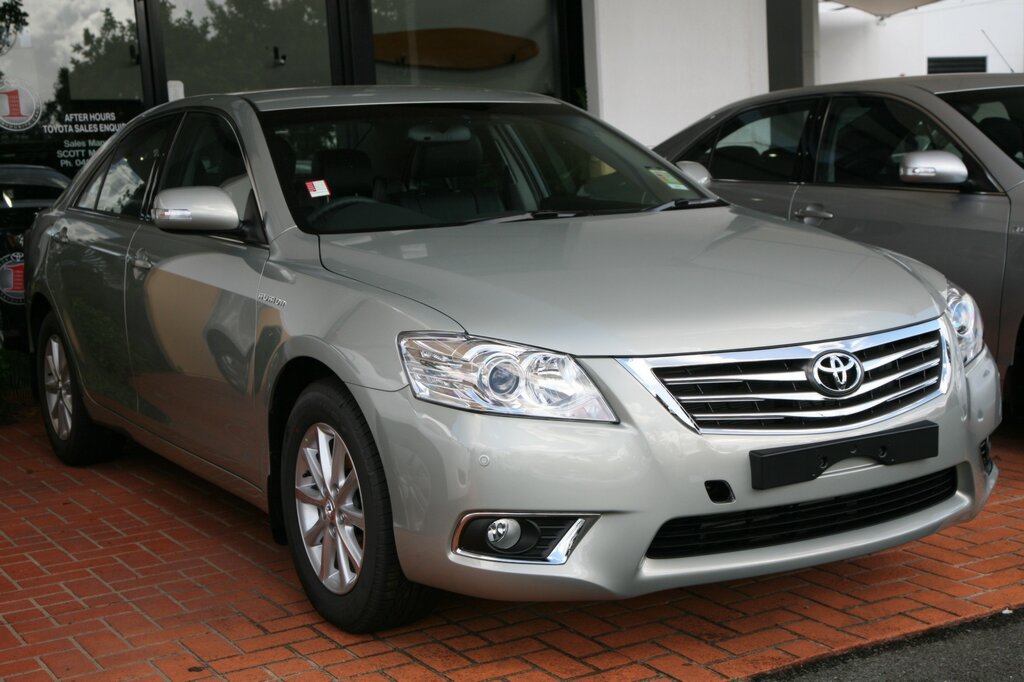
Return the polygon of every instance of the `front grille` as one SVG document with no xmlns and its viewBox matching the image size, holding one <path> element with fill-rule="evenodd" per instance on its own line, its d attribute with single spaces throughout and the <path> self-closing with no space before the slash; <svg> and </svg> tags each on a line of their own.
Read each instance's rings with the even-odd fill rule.
<svg viewBox="0 0 1024 682">
<path fill-rule="evenodd" d="M 867 491 L 825 499 L 747 511 L 671 519 L 660 528 L 647 552 L 647 558 L 664 559 L 707 555 L 789 543 L 853 530 L 878 524 L 923 510 L 953 496 L 957 488 L 956 467 L 915 479 Z"/>
<path fill-rule="evenodd" d="M 939 323 L 935 321 L 877 335 L 812 345 L 672 358 L 648 361 L 652 374 L 692 422 L 700 431 L 717 432 L 839 430 L 879 420 L 939 394 L 946 360 L 945 344 Z M 831 397 L 819 392 L 809 378 L 809 369 L 818 355 L 827 350 L 845 350 L 853 354 L 864 366 L 863 384 L 849 396 Z"/>
</svg>

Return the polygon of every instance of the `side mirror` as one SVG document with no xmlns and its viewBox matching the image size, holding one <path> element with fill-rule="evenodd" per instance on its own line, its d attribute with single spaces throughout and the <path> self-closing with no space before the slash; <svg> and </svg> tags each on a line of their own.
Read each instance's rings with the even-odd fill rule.
<svg viewBox="0 0 1024 682">
<path fill-rule="evenodd" d="M 710 173 L 706 167 L 698 162 L 683 160 L 676 163 L 680 171 L 682 171 L 686 177 L 695 183 L 705 188 L 712 179 Z"/>
<path fill-rule="evenodd" d="M 910 184 L 941 184 L 952 185 L 961 184 L 967 181 L 969 173 L 963 161 L 951 152 L 945 151 L 933 150 L 931 151 L 918 151 L 905 153 L 900 161 L 899 174 L 902 182 Z"/>
<path fill-rule="evenodd" d="M 221 233 L 233 231 L 239 227 L 240 221 L 236 206 L 228 194 L 218 187 L 208 186 L 199 186 L 162 190 L 154 199 L 152 214 L 153 220 L 158 228 L 173 232 Z"/>
</svg>

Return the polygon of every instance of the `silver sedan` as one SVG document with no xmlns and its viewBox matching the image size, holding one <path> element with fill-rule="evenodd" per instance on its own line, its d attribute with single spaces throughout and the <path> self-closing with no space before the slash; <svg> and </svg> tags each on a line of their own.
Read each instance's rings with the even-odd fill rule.
<svg viewBox="0 0 1024 682">
<path fill-rule="evenodd" d="M 792 569 L 887 548 L 973 517 L 997 481 L 987 439 L 999 421 L 998 376 L 973 298 L 925 265 L 721 203 L 663 160 L 570 106 L 536 95 L 452 89 L 334 88 L 198 97 L 151 109 L 109 141 L 50 210 L 40 213 L 28 239 L 29 309 L 46 428 L 56 455 L 73 466 L 110 455 L 122 433 L 267 511 L 277 539 L 290 545 L 299 579 L 319 613 L 345 629 L 362 631 L 397 625 L 424 613 L 433 587 L 500 600 L 620 598 L 679 586 Z"/>
</svg>

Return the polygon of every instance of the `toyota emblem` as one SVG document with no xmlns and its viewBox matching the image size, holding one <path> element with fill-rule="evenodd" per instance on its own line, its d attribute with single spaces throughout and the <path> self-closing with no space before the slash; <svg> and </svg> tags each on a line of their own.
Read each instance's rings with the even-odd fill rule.
<svg viewBox="0 0 1024 682">
<path fill-rule="evenodd" d="M 856 357 L 846 351 L 829 351 L 818 356 L 811 365 L 809 373 L 809 378 L 819 392 L 829 397 L 841 397 L 853 393 L 862 384 L 864 376 L 864 370 L 862 365 Z"/>
</svg>

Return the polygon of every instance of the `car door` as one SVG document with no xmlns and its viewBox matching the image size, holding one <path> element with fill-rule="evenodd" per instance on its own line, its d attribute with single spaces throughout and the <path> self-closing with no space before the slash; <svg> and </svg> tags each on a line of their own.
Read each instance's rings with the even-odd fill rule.
<svg viewBox="0 0 1024 682">
<path fill-rule="evenodd" d="M 166 148 L 179 117 L 169 116 L 144 123 L 128 133 L 90 180 L 81 194 L 63 217 L 53 223 L 47 260 L 55 307 L 65 328 L 86 394 L 100 405 L 123 415 L 133 414 L 136 409 L 136 395 L 128 368 L 128 346 L 124 320 L 125 261 L 130 241 L 141 221 L 141 213 L 157 162 Z"/>
<path fill-rule="evenodd" d="M 752 208 L 785 218 L 789 215 L 791 201 L 799 180 L 808 172 L 811 155 L 809 146 L 813 137 L 810 133 L 819 101 L 816 97 L 758 106 L 735 115 L 672 160 L 676 162 L 687 160 L 703 164 L 709 171 L 712 179 L 708 188 L 728 202 Z"/>
<path fill-rule="evenodd" d="M 224 190 L 233 199 L 244 228 L 238 233 L 219 235 L 163 231 L 147 220 L 138 230 L 130 245 L 125 291 L 127 331 L 130 339 L 131 373 L 139 396 L 139 424 L 164 439 L 252 482 L 256 482 L 259 424 L 255 416 L 252 368 L 258 286 L 267 255 L 254 194 L 238 138 L 228 121 L 216 113 L 190 112 L 185 116 L 163 168 L 157 189 L 210 186 Z"/>
<path fill-rule="evenodd" d="M 969 292 L 978 301 L 984 319 L 991 321 L 985 336 L 991 348 L 996 349 L 1005 249 L 1010 203 L 1006 195 L 997 190 L 980 165 L 933 117 L 908 102 L 881 96 L 842 96 L 832 98 L 824 124 L 813 181 L 800 187 L 794 198 L 792 217 L 841 236 L 906 254 L 933 266 Z M 899 178 L 899 162 L 904 153 L 925 150 L 948 150 L 963 159 L 969 170 L 968 183 L 953 187 L 902 184 Z"/>
</svg>

